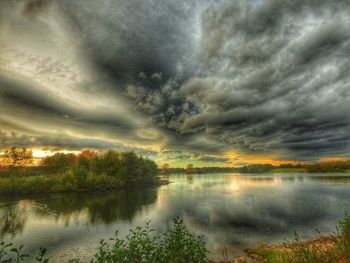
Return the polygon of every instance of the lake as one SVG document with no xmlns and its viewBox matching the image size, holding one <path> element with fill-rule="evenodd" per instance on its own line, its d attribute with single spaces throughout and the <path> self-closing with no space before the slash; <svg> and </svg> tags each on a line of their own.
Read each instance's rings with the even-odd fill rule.
<svg viewBox="0 0 350 263">
<path fill-rule="evenodd" d="M 192 233 L 205 236 L 212 258 L 221 259 L 224 247 L 231 257 L 243 254 L 243 249 L 254 246 L 262 242 L 269 243 L 284 241 L 285 238 L 293 239 L 294 230 L 303 238 L 315 237 L 316 229 L 325 234 L 335 231 L 335 226 L 342 217 L 345 211 L 350 211 L 350 175 L 322 174 L 263 174 L 255 175 L 225 174 L 188 175 L 170 175 L 171 184 L 157 187 L 146 187 L 137 189 L 103 193 L 75 193 L 36 197 L 0 198 L 0 238 L 18 245 L 23 244 L 28 252 L 36 253 L 41 245 L 49 249 L 48 255 L 56 257 L 49 262 L 59 262 L 76 256 L 87 258 L 94 253 L 100 239 L 112 237 L 117 229 L 123 237 L 129 229 L 151 220 L 151 226 L 160 234 L 170 227 L 173 217 L 181 216 Z"/>
</svg>

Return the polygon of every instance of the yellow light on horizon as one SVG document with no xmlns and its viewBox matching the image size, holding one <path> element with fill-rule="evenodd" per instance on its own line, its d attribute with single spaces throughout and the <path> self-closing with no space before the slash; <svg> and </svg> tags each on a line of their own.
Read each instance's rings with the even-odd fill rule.
<svg viewBox="0 0 350 263">
<path fill-rule="evenodd" d="M 34 159 L 35 158 L 45 158 L 45 157 L 54 155 L 56 153 L 63 153 L 67 154 L 68 153 L 78 154 L 81 152 L 79 151 L 74 151 L 64 150 L 56 151 L 48 150 L 36 149 L 32 149 Z"/>
</svg>

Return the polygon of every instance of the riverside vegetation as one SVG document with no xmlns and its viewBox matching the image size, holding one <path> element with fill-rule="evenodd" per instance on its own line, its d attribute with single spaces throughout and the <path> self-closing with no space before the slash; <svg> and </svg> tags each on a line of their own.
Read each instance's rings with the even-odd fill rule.
<svg viewBox="0 0 350 263">
<path fill-rule="evenodd" d="M 130 186 L 145 185 L 160 183 L 157 177 L 158 173 L 158 166 L 151 160 L 147 159 L 132 152 L 118 152 L 112 150 L 104 152 L 96 152 L 87 150 L 78 155 L 58 153 L 43 159 L 39 167 L 17 167 L 13 165 L 8 169 L 1 173 L 0 182 L 0 194 L 7 194 L 30 193 L 50 193 L 76 191 L 97 190 L 105 190 L 123 188 Z"/>
<path fill-rule="evenodd" d="M 337 227 L 337 231 L 334 235 L 326 236 L 322 236 L 315 240 L 301 241 L 296 233 L 294 242 L 289 242 L 279 245 L 274 246 L 262 245 L 255 249 L 251 249 L 247 250 L 247 253 L 258 262 L 279 263 L 335 263 L 345 263 L 350 262 L 350 214 L 346 214 Z"/>
<path fill-rule="evenodd" d="M 96 254 L 91 259 L 86 261 L 92 263 L 156 263 L 204 263 L 209 262 L 203 237 L 192 235 L 185 227 L 181 219 L 175 218 L 171 229 L 161 236 L 153 236 L 153 231 L 148 223 L 143 227 L 137 227 L 129 232 L 125 239 L 119 238 L 117 231 L 115 237 L 106 240 L 101 240 Z M 23 253 L 23 246 L 16 248 L 9 244 L 0 243 L 0 263 L 17 263 L 26 262 L 31 256 L 27 254 Z M 39 255 L 34 257 L 37 262 L 48 263 L 50 259 L 45 257 L 46 252 L 46 248 L 40 248 Z M 82 263 L 83 260 L 77 258 L 67 261 L 71 263 Z"/>
</svg>

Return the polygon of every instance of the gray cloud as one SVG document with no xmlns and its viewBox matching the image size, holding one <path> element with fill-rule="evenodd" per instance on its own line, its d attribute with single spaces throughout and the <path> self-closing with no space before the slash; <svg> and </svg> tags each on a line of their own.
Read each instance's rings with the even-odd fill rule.
<svg viewBox="0 0 350 263">
<path fill-rule="evenodd" d="M 94 1 L 44 1 L 33 0 L 13 2 L 1 1 L 0 65 L 2 69 L 0 77 L 0 108 L 7 116 L 0 116 L 0 123 L 7 123 L 6 131 L 16 128 L 17 132 L 35 132 L 36 136 L 43 136 L 45 130 L 55 127 L 88 137 L 133 141 L 141 145 L 158 144 L 164 149 L 197 153 L 204 157 L 222 158 L 213 155 L 232 150 L 251 153 L 277 154 L 282 159 L 314 160 L 324 156 L 349 154 L 350 130 L 350 61 L 350 2 L 345 0 L 334 2 L 324 0 L 296 1 L 271 0 L 227 1 L 146 1 L 136 0 L 128 1 L 108 0 L 102 5 Z"/>
<path fill-rule="evenodd" d="M 206 162 L 216 162 L 220 163 L 218 162 L 226 163 L 230 160 L 229 159 L 224 157 L 219 157 L 204 155 L 205 156 L 201 156 L 198 160 Z"/>
<path fill-rule="evenodd" d="M 148 155 L 156 155 L 157 152 L 136 147 L 132 147 L 124 145 L 121 143 L 112 142 L 93 138 L 81 138 L 67 135 L 62 133 L 58 134 L 53 134 L 42 136 L 35 135 L 19 134 L 15 132 L 10 133 L 0 130 L 0 145 L 5 149 L 9 148 L 15 145 L 19 147 L 42 147 L 47 150 L 80 150 L 86 148 L 98 150 L 109 149 L 114 149 L 122 151 L 135 151 L 136 153 Z"/>
<path fill-rule="evenodd" d="M 201 53 L 204 77 L 194 77 L 182 86 L 180 93 L 201 112 L 189 116 L 183 120 L 179 117 L 177 129 L 183 133 L 194 133 L 202 130 L 212 139 L 229 144 L 246 152 L 277 152 L 284 158 L 308 159 L 328 155 L 340 155 L 348 150 L 350 138 L 349 133 L 350 122 L 348 113 L 350 108 L 349 73 L 350 64 L 347 58 L 350 50 L 349 1 L 340 1 L 334 4 L 324 1 L 295 1 L 291 3 L 283 1 L 266 1 L 246 3 L 238 1 L 227 4 L 220 4 L 208 9 L 203 16 L 203 27 Z"/>
</svg>

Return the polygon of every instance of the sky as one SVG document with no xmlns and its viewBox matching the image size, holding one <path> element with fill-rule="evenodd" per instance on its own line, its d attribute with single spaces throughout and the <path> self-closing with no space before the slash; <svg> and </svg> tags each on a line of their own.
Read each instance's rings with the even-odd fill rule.
<svg viewBox="0 0 350 263">
<path fill-rule="evenodd" d="M 350 153 L 350 0 L 302 0 L 106 0 L 1 0 L 0 5 L 0 151 L 15 145 L 34 149 L 34 155 L 41 157 L 57 151 L 78 152 L 83 149 L 133 151 L 155 160 L 158 164 L 167 163 L 174 167 L 192 163 L 196 166 L 240 166 L 250 163 L 312 162 L 328 158 L 347 158 Z"/>
</svg>

